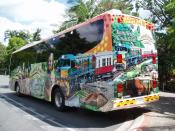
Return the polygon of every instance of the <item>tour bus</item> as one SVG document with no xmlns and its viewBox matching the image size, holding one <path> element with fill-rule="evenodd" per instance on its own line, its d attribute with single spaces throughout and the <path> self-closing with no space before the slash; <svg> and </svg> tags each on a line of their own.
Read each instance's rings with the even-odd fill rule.
<svg viewBox="0 0 175 131">
<path fill-rule="evenodd" d="M 77 107 L 89 109 L 95 111 L 105 112 L 122 109 L 137 107 L 159 100 L 158 75 L 158 64 L 157 51 L 155 46 L 154 31 L 154 25 L 151 23 L 135 16 L 127 15 L 118 10 L 111 10 L 99 15 L 80 24 L 75 25 L 48 38 L 43 40 L 25 45 L 14 52 L 11 57 L 10 70 L 10 88 L 15 91 L 19 95 L 23 94 L 28 95 L 54 103 L 55 107 L 62 112 L 67 106 L 72 107 Z"/>
</svg>

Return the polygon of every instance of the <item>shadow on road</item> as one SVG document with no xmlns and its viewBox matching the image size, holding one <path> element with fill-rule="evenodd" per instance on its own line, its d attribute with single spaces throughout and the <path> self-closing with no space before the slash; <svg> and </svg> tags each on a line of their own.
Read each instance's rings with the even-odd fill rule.
<svg viewBox="0 0 175 131">
<path fill-rule="evenodd" d="M 175 127 L 174 125 L 170 126 L 160 126 L 148 127 L 150 128 L 147 127 L 137 128 L 137 130 L 146 131 L 174 131 Z"/>
<path fill-rule="evenodd" d="M 150 105 L 150 109 L 155 112 L 159 112 L 157 113 L 168 115 L 163 117 L 165 117 L 175 119 L 175 97 L 161 96 L 159 101 L 154 103 L 151 103 Z"/>
<path fill-rule="evenodd" d="M 113 126 L 119 124 L 119 125 L 124 122 L 130 120 L 132 120 L 140 116 L 144 113 L 148 112 L 151 110 L 144 108 L 133 108 L 131 109 L 114 111 L 106 113 L 90 111 L 91 110 L 72 108 L 67 108 L 66 112 L 61 112 L 57 111 L 51 103 L 28 96 L 17 97 L 15 93 L 4 93 L 4 95 L 8 97 L 1 97 L 13 105 L 28 113 L 29 114 L 34 116 L 43 121 L 48 123 L 53 126 L 59 126 L 54 123 L 47 120 L 51 119 L 66 126 L 74 128 L 103 128 Z M 38 116 L 36 113 L 33 112 L 36 112 L 40 114 L 45 117 Z M 8 99 L 8 98 L 13 99 L 13 101 Z"/>
</svg>

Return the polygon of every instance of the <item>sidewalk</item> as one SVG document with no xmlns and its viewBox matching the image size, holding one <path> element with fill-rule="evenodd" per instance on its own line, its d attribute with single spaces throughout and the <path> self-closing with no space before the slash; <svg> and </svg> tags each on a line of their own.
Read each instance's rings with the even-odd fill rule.
<svg viewBox="0 0 175 131">
<path fill-rule="evenodd" d="M 135 119 L 133 123 L 129 129 L 129 131 L 151 131 L 175 131 L 175 93 L 160 92 L 160 100 L 157 102 L 149 104 L 147 108 L 149 108 L 151 112 L 145 113 L 141 116 L 136 119 Z"/>
<path fill-rule="evenodd" d="M 8 87 L 9 83 L 9 76 L 1 75 L 0 76 L 0 87 Z"/>
</svg>

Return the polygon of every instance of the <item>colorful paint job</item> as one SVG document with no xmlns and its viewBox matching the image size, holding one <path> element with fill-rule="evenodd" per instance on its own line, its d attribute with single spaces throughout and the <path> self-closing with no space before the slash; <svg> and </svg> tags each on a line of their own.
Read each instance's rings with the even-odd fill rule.
<svg viewBox="0 0 175 131">
<path fill-rule="evenodd" d="M 32 96 L 49 101 L 54 101 L 55 89 L 59 88 L 60 93 L 64 100 L 62 104 L 69 106 L 73 106 L 85 108 L 95 111 L 104 111 L 102 112 L 110 111 L 127 107 L 127 108 L 154 101 L 158 99 L 157 92 L 158 94 L 158 80 L 157 51 L 155 47 L 155 41 L 152 32 L 154 28 L 153 24 L 139 18 L 123 14 L 118 15 L 111 12 L 107 12 L 88 21 L 70 28 L 36 44 L 29 44 L 14 52 L 12 57 L 10 86 L 12 90 L 15 90 L 17 83 L 20 87 L 20 92 Z"/>
</svg>

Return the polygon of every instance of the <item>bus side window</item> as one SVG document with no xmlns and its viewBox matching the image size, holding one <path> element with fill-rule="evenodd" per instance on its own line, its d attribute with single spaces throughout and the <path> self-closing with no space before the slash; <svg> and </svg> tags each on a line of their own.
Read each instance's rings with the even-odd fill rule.
<svg viewBox="0 0 175 131">
<path fill-rule="evenodd" d="M 109 58 L 109 65 L 111 65 L 111 58 Z"/>
</svg>

